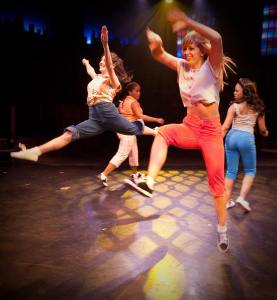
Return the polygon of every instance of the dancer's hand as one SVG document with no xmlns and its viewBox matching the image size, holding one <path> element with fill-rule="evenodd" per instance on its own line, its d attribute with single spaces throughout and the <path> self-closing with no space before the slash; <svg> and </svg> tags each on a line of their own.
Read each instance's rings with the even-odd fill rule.
<svg viewBox="0 0 277 300">
<path fill-rule="evenodd" d="M 162 40 L 160 36 L 152 31 L 151 31 L 149 27 L 147 27 L 146 31 L 146 35 L 149 45 L 149 47 L 152 53 L 154 51 L 157 49 L 161 49 L 163 42 L 162 44 Z"/>
<path fill-rule="evenodd" d="M 82 64 L 84 65 L 89 64 L 89 60 L 88 60 L 84 58 L 82 60 Z"/>
<path fill-rule="evenodd" d="M 165 124 L 164 123 L 164 119 L 162 118 L 157 118 L 157 123 L 161 125 Z"/>
<path fill-rule="evenodd" d="M 108 30 L 106 26 L 104 24 L 101 29 L 101 40 L 102 44 L 107 44 L 108 42 Z"/>
<path fill-rule="evenodd" d="M 173 8 L 175 9 L 171 9 L 167 14 L 167 20 L 172 24 L 172 28 L 173 32 L 177 32 L 181 30 L 186 28 L 189 19 L 185 13 L 181 10 L 178 8 Z"/>
</svg>

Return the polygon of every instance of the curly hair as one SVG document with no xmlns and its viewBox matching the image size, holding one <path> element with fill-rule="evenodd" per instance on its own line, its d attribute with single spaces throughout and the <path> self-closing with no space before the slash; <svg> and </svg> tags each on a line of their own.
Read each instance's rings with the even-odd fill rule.
<svg viewBox="0 0 277 300">
<path fill-rule="evenodd" d="M 265 107 L 263 99 L 261 99 L 258 93 L 257 87 L 256 83 L 248 78 L 240 78 L 237 83 L 242 87 L 243 91 L 243 98 L 252 109 L 261 115 L 264 115 L 265 111 Z"/>
</svg>

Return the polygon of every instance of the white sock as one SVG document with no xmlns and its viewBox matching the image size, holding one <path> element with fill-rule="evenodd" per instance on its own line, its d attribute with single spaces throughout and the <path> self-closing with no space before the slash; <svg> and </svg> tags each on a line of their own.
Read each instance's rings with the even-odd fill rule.
<svg viewBox="0 0 277 300">
<path fill-rule="evenodd" d="M 33 149 L 34 153 L 35 153 L 39 156 L 42 154 L 40 149 L 38 148 L 40 147 L 35 147 L 30 149 Z"/>
<path fill-rule="evenodd" d="M 236 201 L 240 201 L 245 202 L 246 201 L 243 197 L 239 196 Z"/>
<path fill-rule="evenodd" d="M 151 176 L 146 176 L 146 180 L 147 184 L 149 187 L 149 188 L 154 189 L 154 186 L 155 182 Z"/>
<path fill-rule="evenodd" d="M 28 149 L 24 149 L 20 151 L 16 152 L 11 152 L 11 157 L 18 158 L 18 159 L 22 159 L 34 161 L 37 161 L 39 156 L 42 154 L 39 148 L 40 147 L 35 147 Z"/>
<path fill-rule="evenodd" d="M 223 225 L 223 226 L 219 224 L 218 223 L 217 228 L 218 233 L 226 233 L 227 231 L 227 225 Z"/>
<path fill-rule="evenodd" d="M 104 173 L 101 173 L 100 176 L 101 180 L 103 180 L 107 179 L 107 175 L 106 177 Z"/>
</svg>

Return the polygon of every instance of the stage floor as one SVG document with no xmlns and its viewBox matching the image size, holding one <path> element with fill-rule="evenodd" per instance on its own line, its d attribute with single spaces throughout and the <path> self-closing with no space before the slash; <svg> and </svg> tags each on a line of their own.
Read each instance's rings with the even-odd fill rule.
<svg viewBox="0 0 277 300">
<path fill-rule="evenodd" d="M 153 198 L 146 198 L 124 184 L 124 179 L 129 177 L 129 170 L 121 168 L 110 175 L 109 186 L 105 188 L 98 181 L 96 177 L 101 168 L 84 164 L 69 163 L 49 164 L 43 160 L 37 163 L 17 161 L 8 161 L 0 165 L 1 174 L 0 187 L 0 261 L 1 287 L 0 298 L 5 300 L 28 299 L 45 299 L 134 300 L 153 299 L 158 300 L 197 299 L 277 299 L 277 288 L 275 279 L 277 275 L 276 255 L 277 251 L 277 171 L 276 167 L 260 167 L 249 199 L 253 210 L 249 213 L 244 213 L 238 206 L 229 210 L 228 224 L 231 247 L 229 253 L 223 254 L 218 251 L 216 245 L 216 220 L 213 202 L 208 190 L 206 173 L 203 168 L 188 166 L 180 168 L 166 166 L 160 174 Z M 238 195 L 241 178 L 240 176 L 233 196 Z"/>
</svg>

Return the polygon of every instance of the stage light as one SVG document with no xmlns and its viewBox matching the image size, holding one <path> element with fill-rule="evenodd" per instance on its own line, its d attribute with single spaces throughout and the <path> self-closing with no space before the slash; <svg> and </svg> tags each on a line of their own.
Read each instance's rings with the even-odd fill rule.
<svg viewBox="0 0 277 300">
<path fill-rule="evenodd" d="M 100 34 L 100 31 L 99 27 L 95 26 L 90 26 L 86 24 L 84 30 L 83 29 L 83 34 L 85 38 L 85 41 L 87 45 L 91 45 L 93 43 L 94 39 L 98 39 Z"/>
<path fill-rule="evenodd" d="M 261 55 L 265 56 L 266 55 L 277 55 L 277 5 L 266 4 L 264 7 L 263 12 L 263 17 L 264 19 L 262 25 L 261 45 L 260 49 L 261 53 Z"/>
<path fill-rule="evenodd" d="M 46 28 L 45 21 L 37 19 L 38 18 L 30 17 L 23 17 L 23 21 L 24 31 L 27 32 L 31 32 L 36 33 L 40 35 L 42 35 Z"/>
<path fill-rule="evenodd" d="M 92 40 L 91 42 L 91 36 L 87 36 L 89 37 L 86 37 L 86 43 L 89 45 L 91 45 Z"/>
</svg>

